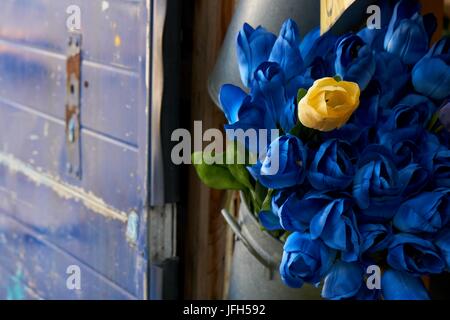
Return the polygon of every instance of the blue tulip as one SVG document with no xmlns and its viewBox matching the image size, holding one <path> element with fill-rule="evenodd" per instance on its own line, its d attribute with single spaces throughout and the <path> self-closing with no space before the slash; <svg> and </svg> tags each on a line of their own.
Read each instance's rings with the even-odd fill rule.
<svg viewBox="0 0 450 320">
<path fill-rule="evenodd" d="M 438 235 L 435 241 L 435 244 L 438 248 L 440 252 L 441 256 L 444 260 L 446 264 L 446 270 L 450 272 L 450 229 L 446 229 L 442 230 Z"/>
<path fill-rule="evenodd" d="M 378 141 L 377 140 L 373 129 L 369 126 L 359 125 L 355 123 L 351 122 L 340 128 L 324 134 L 324 139 L 337 139 L 349 142 L 360 154 L 368 145 L 370 145 Z"/>
<path fill-rule="evenodd" d="M 334 65 L 330 62 L 319 56 L 314 58 L 310 65 L 307 66 L 301 75 L 293 79 L 289 84 L 287 88 L 291 94 L 294 91 L 298 91 L 299 88 L 308 88 L 312 86 L 316 80 L 321 79 L 325 77 L 331 77 L 335 76 Z"/>
<path fill-rule="evenodd" d="M 450 100 L 447 100 L 440 109 L 439 112 L 439 119 L 440 123 L 444 126 L 445 130 L 450 133 Z"/>
<path fill-rule="evenodd" d="M 281 128 L 285 134 L 286 133 L 291 132 L 291 130 L 295 127 L 298 122 L 297 109 L 296 101 L 296 97 L 292 97 L 291 99 L 286 102 L 286 104 L 281 112 L 280 118 L 278 120 L 279 128 Z"/>
<path fill-rule="evenodd" d="M 437 137 L 419 126 L 412 126 L 386 132 L 380 131 L 380 144 L 381 144 L 390 151 L 394 161 L 398 168 L 403 168 L 412 162 L 418 163 L 424 168 L 431 172 L 433 159 L 437 152 L 442 149 L 442 147 Z"/>
<path fill-rule="evenodd" d="M 435 233 L 442 229 L 450 220 L 450 207 L 449 198 L 447 194 L 443 192 L 423 192 L 413 198 L 408 200 L 401 205 L 393 220 L 393 223 L 395 227 L 403 232 L 412 233 L 420 233 L 424 232 L 429 233 Z"/>
<path fill-rule="evenodd" d="M 299 47 L 303 61 L 304 69 L 302 77 L 297 77 L 295 83 L 300 88 L 308 88 L 312 86 L 314 81 L 326 77 L 332 77 L 336 75 L 334 66 L 335 60 L 335 44 L 337 37 L 329 32 L 325 33 L 321 37 L 320 32 L 320 28 L 317 27 L 308 33 L 304 38 Z"/>
<path fill-rule="evenodd" d="M 327 141 L 321 145 L 312 162 L 308 171 L 308 177 L 309 181 L 314 188 L 318 190 L 342 190 L 347 188 L 352 183 L 354 174 L 354 169 L 355 153 L 350 144 L 344 141 L 333 139 Z"/>
<path fill-rule="evenodd" d="M 440 100 L 450 96 L 450 37 L 446 37 L 437 42 L 430 50 L 415 66 L 412 72 L 412 81 L 416 91 L 429 97 L 435 99 Z"/>
<path fill-rule="evenodd" d="M 381 89 L 380 100 L 380 107 L 384 109 L 390 109 L 395 102 L 401 95 L 405 89 L 410 79 L 410 73 L 406 65 L 404 65 L 400 58 L 393 54 L 386 52 L 380 52 L 375 55 L 376 61 L 376 68 L 374 76 L 374 80 L 377 81 Z"/>
<path fill-rule="evenodd" d="M 384 250 L 388 247 L 392 237 L 392 229 L 389 225 L 377 224 L 364 224 L 360 225 L 359 229 L 361 236 L 361 252 L 370 254 Z"/>
<path fill-rule="evenodd" d="M 245 23 L 238 36 L 237 41 L 237 55 L 242 83 L 248 88 L 252 83 L 255 70 L 261 63 L 268 60 L 274 44 L 276 40 L 276 36 L 261 27 L 255 29 L 246 23 Z"/>
<path fill-rule="evenodd" d="M 278 213 L 281 208 L 292 195 L 295 194 L 299 196 L 299 197 L 303 197 L 303 193 L 301 188 L 295 187 L 294 188 L 290 188 L 278 190 L 275 191 L 272 197 L 271 204 L 271 209 L 278 217 Z"/>
<path fill-rule="evenodd" d="M 381 279 L 382 291 L 383 298 L 386 300 L 430 300 L 426 289 L 420 277 L 414 276 L 407 273 L 395 270 L 389 269 L 384 272 Z"/>
<path fill-rule="evenodd" d="M 299 47 L 302 57 L 305 58 L 309 56 L 310 54 L 314 54 L 313 49 L 313 48 L 316 44 L 316 43 L 320 38 L 320 34 L 321 32 L 320 27 L 316 27 L 306 34 L 303 40 L 300 44 Z M 310 59 L 312 60 L 308 62 L 311 63 L 313 59 Z"/>
<path fill-rule="evenodd" d="M 401 100 L 397 106 L 393 108 L 382 130 L 389 130 L 409 127 L 414 126 L 419 126 L 426 128 L 436 110 L 435 104 L 426 97 L 414 94 L 410 94 Z"/>
<path fill-rule="evenodd" d="M 450 188 L 450 151 L 447 147 L 447 149 L 443 149 L 437 152 L 433 160 L 433 180 L 435 187 L 439 187 Z"/>
<path fill-rule="evenodd" d="M 424 19 L 420 14 L 420 6 L 416 1 L 406 0 L 400 0 L 394 8 L 394 12 L 387 30 L 384 42 L 385 51 L 393 53 L 400 57 L 404 63 L 410 65 L 414 64 L 422 58 L 427 53 L 430 39 L 430 35 L 434 30 L 436 26 L 436 22 L 429 19 Z"/>
<path fill-rule="evenodd" d="M 387 262 L 393 268 L 399 271 L 403 271 L 416 276 L 432 273 L 433 274 L 438 274 L 444 271 L 445 263 L 440 256 L 437 247 L 431 242 L 408 233 L 401 233 L 395 235 L 388 249 Z"/>
<path fill-rule="evenodd" d="M 328 247 L 341 251 L 341 260 L 348 262 L 358 261 L 360 253 L 360 235 L 357 226 L 355 215 L 352 209 L 351 200 L 323 194 L 317 196 L 325 198 L 328 202 L 325 207 L 320 208 L 316 215 L 312 218 L 310 226 L 310 232 L 313 239 L 321 238 Z M 303 202 L 299 209 L 307 212 L 311 210 Z"/>
<path fill-rule="evenodd" d="M 334 68 L 334 62 L 336 59 L 335 48 L 336 36 L 329 32 L 326 33 L 321 36 L 319 26 L 307 33 L 300 45 L 300 52 L 303 58 L 305 67 L 304 78 L 305 83 L 301 88 L 310 88 L 315 80 L 327 77 L 332 77 L 336 75 Z"/>
<path fill-rule="evenodd" d="M 339 38 L 330 32 L 320 35 L 320 28 L 315 28 L 305 36 L 300 46 L 300 50 L 304 63 L 304 67 L 310 67 L 319 56 L 326 65 L 326 69 L 331 73 L 330 76 L 334 76 L 335 46 L 336 40 Z"/>
<path fill-rule="evenodd" d="M 402 197 L 410 197 L 420 193 L 428 184 L 431 178 L 431 174 L 429 170 L 418 164 L 414 163 L 411 163 L 405 167 L 400 171 L 399 175 L 401 183 L 403 190 Z"/>
<path fill-rule="evenodd" d="M 318 286 L 321 280 L 333 264 L 335 257 L 335 252 L 326 246 L 319 240 L 312 240 L 309 234 L 295 232 L 289 236 L 284 246 L 284 250 L 280 268 L 280 274 L 283 282 L 290 287 L 295 288 L 300 288 L 306 282 Z"/>
<path fill-rule="evenodd" d="M 361 288 L 365 283 L 363 276 L 363 268 L 356 262 L 353 263 L 341 262 L 336 263 L 331 269 L 327 276 L 325 277 L 324 284 L 322 291 L 322 297 L 326 299 L 335 300 L 349 299 L 355 297 L 361 289 Z"/>
<path fill-rule="evenodd" d="M 297 191 L 286 196 L 281 193 L 274 198 L 272 202 L 272 210 L 278 214 L 283 229 L 290 231 L 308 232 L 309 230 L 312 218 L 317 214 L 325 207 L 327 206 L 332 198 L 326 195 L 319 193 L 309 193 L 305 195 L 302 193 Z"/>
<path fill-rule="evenodd" d="M 356 34 L 372 49 L 372 50 L 378 53 L 384 51 L 384 39 L 387 31 L 387 27 L 386 27 L 379 29 L 373 28 L 372 30 L 366 27 L 362 29 Z"/>
<path fill-rule="evenodd" d="M 371 47 L 365 44 L 361 38 L 354 34 L 349 34 L 340 38 L 337 43 L 335 67 L 336 73 L 338 75 L 344 80 L 358 83 L 361 91 L 365 90 L 373 76 L 375 72 L 376 62 Z"/>
<path fill-rule="evenodd" d="M 264 105 L 267 113 L 267 117 L 271 119 L 271 123 L 277 127 L 281 128 L 285 132 L 289 132 L 297 123 L 295 96 L 289 97 L 286 81 L 284 73 L 279 64 L 274 62 L 263 62 L 256 70 L 254 76 L 251 94 L 252 99 L 261 105 Z M 228 94 L 231 102 L 240 100 L 241 96 L 236 89 L 232 90 L 224 86 L 225 91 L 223 95 Z M 235 109 L 233 107 L 236 103 L 229 103 L 232 107 L 229 109 Z M 220 94 L 221 101 L 225 99 Z M 298 87 L 295 85 L 296 91 L 297 94 Z"/>
<path fill-rule="evenodd" d="M 335 72 L 333 66 L 328 62 L 321 57 L 316 57 L 312 62 L 306 69 L 304 73 L 304 79 L 303 77 L 304 84 L 301 88 L 308 88 L 312 86 L 315 80 L 321 79 L 321 78 L 334 76 Z"/>
<path fill-rule="evenodd" d="M 285 93 L 285 89 L 284 85 L 285 81 L 285 77 L 281 68 L 277 63 L 271 62 L 264 62 L 256 69 L 252 89 L 252 96 L 260 98 L 265 101 L 268 111 L 272 113 L 272 117 L 276 120 L 281 119 L 282 111 L 287 103 L 287 99 Z"/>
<path fill-rule="evenodd" d="M 260 139 L 259 130 L 263 129 L 268 131 L 270 134 L 270 130 L 277 129 L 276 124 L 270 113 L 268 112 L 264 101 L 254 99 L 250 96 L 246 96 L 238 109 L 237 114 L 230 111 L 227 117 L 229 120 L 234 121 L 225 126 L 225 130 L 230 130 L 234 133 L 236 133 L 234 137 L 227 137 L 236 140 L 247 147 L 246 148 L 251 152 L 257 155 L 267 152 L 264 150 L 259 150 L 260 142 L 262 146 Z M 241 135 L 238 135 L 239 129 L 246 133 L 254 131 L 256 136 L 256 142 L 245 138 L 245 134 Z M 272 140 L 271 135 L 267 134 L 267 144 Z M 225 107 L 223 109 L 234 110 L 230 103 L 231 107 Z M 221 102 L 225 101 L 222 97 Z"/>
<path fill-rule="evenodd" d="M 295 110 L 296 106 L 294 102 L 295 100 L 294 96 L 290 97 L 288 92 L 286 90 L 286 83 L 284 73 L 280 66 L 276 63 L 272 62 L 264 62 L 259 66 L 255 72 L 255 76 L 253 83 L 252 91 L 251 95 L 260 101 L 264 101 L 267 110 L 278 126 L 282 128 L 285 132 L 289 132 L 294 127 L 297 120 Z M 296 87 L 296 93 L 299 87 Z"/>
<path fill-rule="evenodd" d="M 264 160 L 249 168 L 250 172 L 254 178 L 267 188 L 274 189 L 288 188 L 303 183 L 305 176 L 307 160 L 307 151 L 301 140 L 292 135 L 288 134 L 280 137 L 272 142 L 269 147 L 266 156 Z"/>
<path fill-rule="evenodd" d="M 278 63 L 283 71 L 287 81 L 288 81 L 300 75 L 304 68 L 303 60 L 299 48 L 300 40 L 300 36 L 297 24 L 293 20 L 289 19 L 283 23 L 280 34 L 274 45 L 269 58 L 269 61 Z"/>
<path fill-rule="evenodd" d="M 385 148 L 380 146 L 372 145 L 363 152 L 359 161 L 359 168 L 356 173 L 354 179 L 353 192 L 353 196 L 356 202 L 365 215 L 381 221 L 392 218 L 395 213 L 402 191 L 401 183 L 398 171 L 390 155 L 389 151 Z"/>
<path fill-rule="evenodd" d="M 371 81 L 366 89 L 362 93 L 360 99 L 360 105 L 355 112 L 353 117 L 354 117 L 353 123 L 362 128 L 372 127 L 376 125 L 379 119 L 380 115 L 380 107 L 381 91 L 381 87 L 377 81 Z"/>
</svg>

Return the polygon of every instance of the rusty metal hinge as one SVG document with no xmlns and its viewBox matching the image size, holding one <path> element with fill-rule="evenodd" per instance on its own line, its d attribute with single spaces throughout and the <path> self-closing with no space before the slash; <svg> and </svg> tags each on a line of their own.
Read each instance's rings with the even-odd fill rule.
<svg viewBox="0 0 450 320">
<path fill-rule="evenodd" d="M 66 169 L 68 174 L 79 179 L 81 178 L 81 135 L 80 137 L 81 125 L 80 123 L 81 119 L 80 113 L 81 93 L 80 81 L 81 77 L 81 34 L 72 33 L 69 37 L 67 54 L 66 77 L 67 75 L 66 86 L 66 110 L 65 114 L 66 132 L 66 147 L 67 152 L 66 165 Z"/>
</svg>

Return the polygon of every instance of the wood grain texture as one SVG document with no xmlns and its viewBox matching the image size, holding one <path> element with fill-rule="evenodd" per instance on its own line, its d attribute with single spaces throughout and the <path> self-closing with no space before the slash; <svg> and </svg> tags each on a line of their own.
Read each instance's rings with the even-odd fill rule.
<svg viewBox="0 0 450 320">
<path fill-rule="evenodd" d="M 185 298 L 192 299 L 222 299 L 224 290 L 226 241 L 227 237 L 227 227 L 220 213 L 223 192 L 209 189 L 201 183 L 192 166 L 188 174 L 188 210 L 186 219 L 187 227 L 185 237 Z M 210 128 L 223 128 L 225 121 L 223 114 L 208 96 L 207 81 L 216 61 L 217 56 L 232 16 L 235 0 L 194 0 L 193 5 L 192 47 L 193 47 L 192 65 L 191 114 L 191 133 L 193 121 L 201 120 L 203 124 L 203 130 Z"/>
</svg>

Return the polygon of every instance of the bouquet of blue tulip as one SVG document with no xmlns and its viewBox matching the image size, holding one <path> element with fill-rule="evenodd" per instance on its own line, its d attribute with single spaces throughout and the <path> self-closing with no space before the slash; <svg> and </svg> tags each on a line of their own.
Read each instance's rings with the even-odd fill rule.
<svg viewBox="0 0 450 320">
<path fill-rule="evenodd" d="M 246 141 L 233 138 L 257 159 L 254 163 L 225 165 L 197 164 L 196 169 L 201 179 L 212 188 L 242 190 L 245 200 L 258 218 L 263 228 L 286 243 L 279 271 L 286 286 L 300 289 L 305 282 L 318 286 L 323 283 L 322 296 L 327 299 L 426 299 L 430 297 L 423 280 L 427 276 L 450 271 L 450 153 L 449 149 L 450 125 L 450 38 L 444 37 L 431 46 L 431 39 L 437 24 L 433 15 L 422 16 L 417 1 L 401 0 L 391 7 L 387 5 L 381 9 L 387 19 L 380 29 L 365 29 L 339 36 L 314 30 L 301 39 L 297 25 L 291 19 L 284 23 L 278 37 L 260 27 L 255 29 L 246 23 L 237 37 L 237 56 L 244 89 L 231 85 L 222 86 L 219 98 L 228 123 L 226 129 L 280 130 L 279 137 L 258 137 L 270 140 L 265 150 L 255 148 Z M 376 265 L 381 271 L 380 286 L 367 287 L 367 269 Z M 274 159 L 279 163 L 275 173 L 269 171 Z"/>
</svg>

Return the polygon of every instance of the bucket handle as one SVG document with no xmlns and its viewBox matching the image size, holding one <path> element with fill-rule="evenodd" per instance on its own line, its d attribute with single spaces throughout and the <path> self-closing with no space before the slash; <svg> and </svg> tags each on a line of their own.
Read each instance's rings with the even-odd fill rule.
<svg viewBox="0 0 450 320">
<path fill-rule="evenodd" d="M 257 251 L 250 243 L 246 237 L 242 234 L 241 228 L 234 216 L 231 215 L 227 209 L 221 209 L 221 213 L 230 227 L 234 234 L 241 240 L 244 245 L 249 251 L 262 265 L 268 269 L 270 279 L 274 278 L 273 277 L 273 272 L 275 268 L 271 262 L 266 259 L 260 254 Z"/>
</svg>

